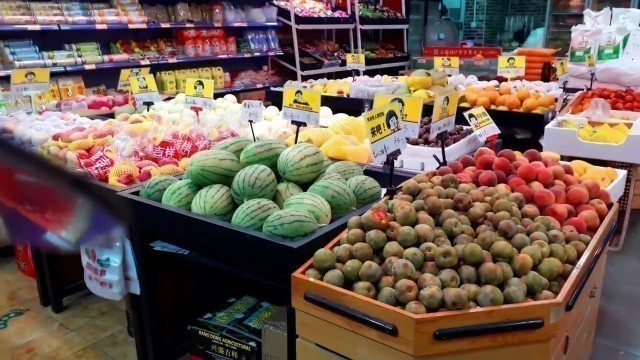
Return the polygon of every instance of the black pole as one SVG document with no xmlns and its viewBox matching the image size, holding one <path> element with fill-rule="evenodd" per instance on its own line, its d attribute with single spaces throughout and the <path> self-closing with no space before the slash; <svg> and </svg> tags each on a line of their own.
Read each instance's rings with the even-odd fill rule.
<svg viewBox="0 0 640 360">
<path fill-rule="evenodd" d="M 250 120 L 249 121 L 250 126 L 253 139 L 253 140 L 255 143 L 256 139 L 253 127 L 253 122 L 254 121 Z M 297 141 L 297 138 L 296 139 Z"/>
<path fill-rule="evenodd" d="M 151 106 L 155 103 L 147 101 L 145 102 L 143 102 L 143 106 L 146 106 L 147 108 L 148 113 L 150 110 L 150 106 Z"/>
<path fill-rule="evenodd" d="M 442 158 L 442 162 L 440 165 L 440 167 L 445 165 L 447 164 L 445 148 L 445 132 L 441 132 L 438 136 L 440 140 L 441 146 Z"/>
</svg>

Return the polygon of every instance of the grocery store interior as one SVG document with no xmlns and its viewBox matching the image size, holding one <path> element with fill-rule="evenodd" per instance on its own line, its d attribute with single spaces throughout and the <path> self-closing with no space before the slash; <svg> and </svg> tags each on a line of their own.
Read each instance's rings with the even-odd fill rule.
<svg viewBox="0 0 640 360">
<path fill-rule="evenodd" d="M 0 0 L 0 359 L 365 360 L 547 359 L 640 360 L 639 294 L 634 277 L 640 266 L 640 65 L 640 0 Z"/>
</svg>

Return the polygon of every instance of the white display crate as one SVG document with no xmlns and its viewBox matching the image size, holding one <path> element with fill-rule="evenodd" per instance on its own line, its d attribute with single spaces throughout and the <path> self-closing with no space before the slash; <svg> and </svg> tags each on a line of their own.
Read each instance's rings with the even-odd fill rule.
<svg viewBox="0 0 640 360">
<path fill-rule="evenodd" d="M 442 152 L 440 147 L 434 147 L 416 146 L 408 144 L 406 148 L 396 162 L 396 166 L 400 168 L 419 171 L 425 171 L 434 170 L 439 166 L 433 155 L 438 156 L 441 160 L 442 156 Z M 446 158 L 447 162 L 459 159 L 463 155 L 468 154 L 484 144 L 475 134 L 471 134 L 457 143 L 445 148 Z"/>
</svg>

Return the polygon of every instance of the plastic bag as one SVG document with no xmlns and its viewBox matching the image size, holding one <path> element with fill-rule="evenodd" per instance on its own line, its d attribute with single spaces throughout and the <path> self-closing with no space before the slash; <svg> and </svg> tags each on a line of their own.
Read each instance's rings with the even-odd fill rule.
<svg viewBox="0 0 640 360">
<path fill-rule="evenodd" d="M 116 229 L 111 235 L 110 239 L 99 246 L 81 246 L 80 250 L 81 254 L 81 260 L 84 270 L 84 277 L 87 287 L 95 294 L 104 298 L 116 301 L 121 300 L 127 294 L 124 273 L 124 265 L 123 261 L 124 257 L 123 240 L 126 238 L 121 229 Z"/>
<path fill-rule="evenodd" d="M 574 63 L 585 63 L 585 54 L 591 54 L 596 55 L 598 48 L 598 41 L 603 29 L 587 25 L 578 25 L 571 28 L 571 40 L 569 54 L 569 62 Z"/>
</svg>

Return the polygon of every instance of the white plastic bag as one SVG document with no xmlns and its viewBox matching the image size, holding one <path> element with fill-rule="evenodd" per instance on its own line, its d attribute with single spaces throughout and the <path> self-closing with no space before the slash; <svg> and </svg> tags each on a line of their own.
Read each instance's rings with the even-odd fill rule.
<svg viewBox="0 0 640 360">
<path fill-rule="evenodd" d="M 585 54 L 591 54 L 596 55 L 598 48 L 598 40 L 602 34 L 602 30 L 603 29 L 587 25 L 577 25 L 571 28 L 571 40 L 569 52 L 569 63 L 576 63 L 585 64 Z"/>
<path fill-rule="evenodd" d="M 118 301 L 124 298 L 127 292 L 124 274 L 124 248 L 123 242 L 126 238 L 123 229 L 115 229 L 110 235 L 110 239 L 105 239 L 99 245 L 93 246 L 81 246 L 81 260 L 84 270 L 84 277 L 87 288 L 97 295 L 110 300 Z"/>
</svg>

